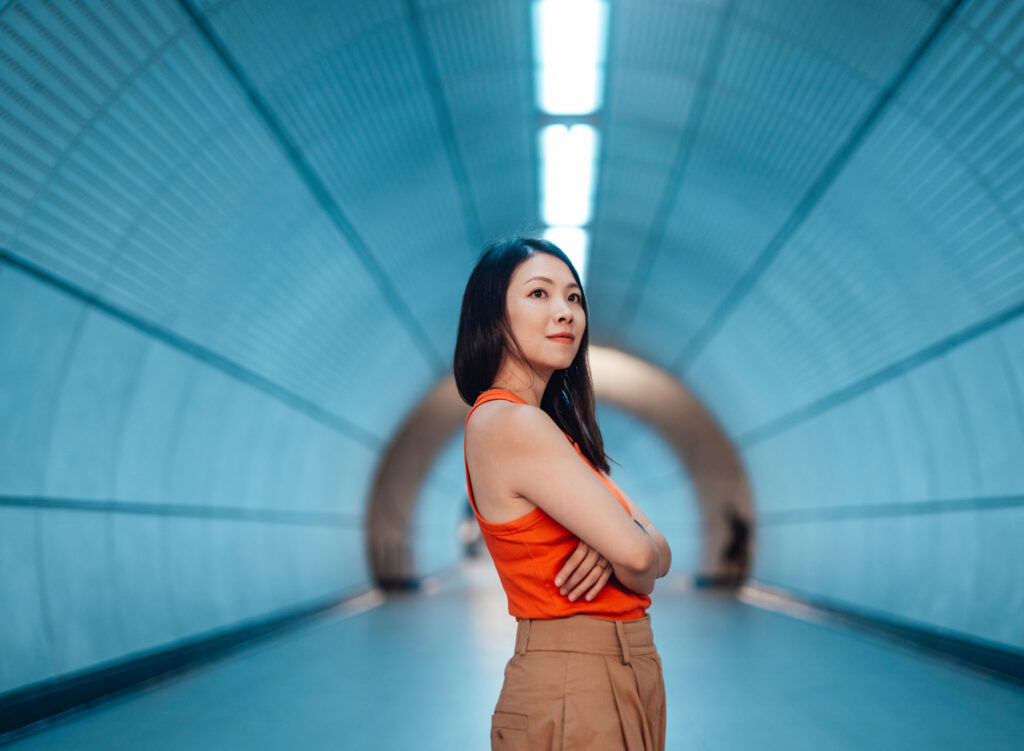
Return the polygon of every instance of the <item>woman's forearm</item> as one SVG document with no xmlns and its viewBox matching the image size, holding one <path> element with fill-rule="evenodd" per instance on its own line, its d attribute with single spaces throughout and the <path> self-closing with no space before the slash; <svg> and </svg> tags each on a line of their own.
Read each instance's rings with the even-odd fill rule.
<svg viewBox="0 0 1024 751">
<path fill-rule="evenodd" d="M 649 547 L 644 558 L 633 565 L 619 564 L 612 564 L 614 572 L 619 582 L 629 589 L 639 594 L 649 594 L 653 591 L 655 582 L 663 566 L 661 554 L 654 538 L 648 533 L 645 537 Z"/>
<path fill-rule="evenodd" d="M 657 550 L 659 562 L 656 575 L 656 579 L 664 576 L 668 573 L 671 563 L 671 552 L 667 540 L 662 533 L 658 530 L 644 516 L 644 521 L 634 518 L 633 521 L 638 526 L 647 534 Z"/>
<path fill-rule="evenodd" d="M 630 514 L 637 525 L 644 530 L 652 541 L 658 553 L 658 566 L 656 570 L 655 578 L 663 577 L 668 573 L 671 563 L 671 552 L 667 540 L 656 528 L 632 499 L 623 493 L 623 496 L 626 500 L 630 508 Z"/>
<path fill-rule="evenodd" d="M 652 526 L 648 531 L 652 541 L 658 551 L 659 556 L 659 566 L 656 578 L 664 577 L 669 571 L 671 564 L 671 552 L 667 541 L 663 534 Z"/>
</svg>

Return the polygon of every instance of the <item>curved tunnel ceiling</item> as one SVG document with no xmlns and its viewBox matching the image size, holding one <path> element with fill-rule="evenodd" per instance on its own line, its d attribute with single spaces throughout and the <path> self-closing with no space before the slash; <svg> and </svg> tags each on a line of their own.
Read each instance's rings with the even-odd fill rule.
<svg viewBox="0 0 1024 751">
<path fill-rule="evenodd" d="M 72 9 L 11 2 L 4 10 L 4 200 L 0 237 L 8 263 L 23 263 L 230 361 L 354 429 L 382 438 L 448 366 L 461 287 L 484 238 L 537 224 L 537 183 L 527 3 L 200 3 L 184 1 Z M 1021 245 L 1020 199 L 1002 160 L 1015 159 L 1013 123 L 983 95 L 965 103 L 963 91 L 998 93 L 1020 77 L 1011 4 L 909 2 L 883 5 L 643 2 L 613 4 L 590 283 L 594 337 L 684 376 L 736 434 L 755 438 L 799 418 L 799 414 L 974 326 L 995 320 L 1021 298 L 1021 264 L 993 264 L 994 256 Z M 912 317 L 938 287 L 947 297 L 925 320 Z M 393 399 L 368 399 L 386 372 Z M 984 243 L 960 228 L 985 226 Z"/>
<path fill-rule="evenodd" d="M 529 4 L 518 0 L 305 2 L 171 0 L 47 3 L 13 0 L 0 6 L 0 324 L 12 343 L 2 361 L 6 394 L 0 452 L 5 522 L 49 577 L 36 591 L 11 580 L 23 618 L 6 637 L 27 655 L 9 681 L 15 686 L 120 656 L 117 603 L 148 592 L 148 577 L 123 561 L 145 560 L 164 576 L 158 608 L 133 647 L 146 648 L 366 583 L 361 534 L 373 466 L 405 416 L 448 371 L 463 284 L 486 238 L 540 226 Z M 1021 2 L 908 0 L 899 2 L 612 1 L 588 287 L 593 341 L 650 361 L 684 381 L 719 420 L 740 451 L 758 503 L 758 578 L 800 592 L 1020 649 L 1021 587 L 1006 565 L 1019 546 L 1024 500 L 1024 53 Z M 232 564 L 208 578 L 197 555 L 182 565 L 173 552 L 195 548 L 228 557 L 208 523 L 211 514 L 230 528 Z M 122 541 L 83 561 L 65 557 L 69 537 Z M 267 549 L 288 563 L 241 590 L 227 572 L 262 571 Z M 91 510 L 71 523 L 18 516 L 22 507 Z M 175 523 L 132 528 L 124 512 L 174 518 Z M 85 600 L 92 581 L 107 582 L 112 592 Z M 253 519 L 249 536 L 227 523 Z M 162 563 L 145 557 L 162 543 Z"/>
</svg>

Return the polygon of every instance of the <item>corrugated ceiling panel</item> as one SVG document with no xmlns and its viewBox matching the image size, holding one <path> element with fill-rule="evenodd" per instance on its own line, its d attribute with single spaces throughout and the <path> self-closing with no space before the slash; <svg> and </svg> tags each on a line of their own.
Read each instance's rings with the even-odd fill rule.
<svg viewBox="0 0 1024 751">
<path fill-rule="evenodd" d="M 4 81 L 22 82 L 3 87 L 2 165 L 18 177 L 0 188 L 5 209 L 0 240 L 14 253 L 136 315 L 171 330 L 312 401 L 375 429 L 398 419 L 434 375 L 338 230 L 327 218 L 224 67 L 194 31 L 176 5 L 122 3 L 79 8 L 16 6 L 3 17 Z M 383 403 L 371 397 L 379 383 L 362 352 L 378 367 L 393 367 L 407 379 L 409 393 Z M 350 404 L 373 405 L 374 414 L 344 415 Z"/>
<path fill-rule="evenodd" d="M 667 225 L 665 238 L 655 258 L 637 313 L 627 336 L 646 355 L 667 367 L 680 353 L 660 350 L 658 341 L 646 338 L 645 332 L 659 333 L 659 328 L 648 326 L 645 297 L 671 295 L 679 278 L 700 274 L 709 264 L 696 260 L 698 253 L 722 254 L 729 260 L 716 266 L 735 270 L 731 276 L 703 277 L 698 305 L 704 307 L 703 322 L 770 241 L 877 98 L 880 88 L 897 72 L 935 14 L 915 4 L 855 9 L 829 6 L 827 14 L 810 4 L 753 7 L 761 15 L 749 16 L 747 6 L 741 3 L 731 26 L 704 118 Z M 860 24 L 878 28 L 878 33 L 860 38 L 856 50 L 833 17 L 834 13 L 858 15 Z M 691 315 L 658 322 L 688 336 L 696 332 Z M 718 233 L 708 233 L 705 215 L 718 215 Z M 841 38 L 834 49 L 824 43 Z M 731 205 L 718 198 L 729 194 Z"/>
<path fill-rule="evenodd" d="M 475 252 L 476 240 L 467 236 L 467 220 L 439 121 L 438 108 L 447 106 L 429 86 L 430 60 L 423 57 L 416 40 L 418 32 L 403 7 L 374 18 L 376 25 L 357 23 L 359 34 L 348 29 L 349 6 L 329 3 L 310 6 L 310 12 L 298 13 L 287 4 L 267 4 L 253 8 L 244 3 L 231 3 L 212 14 L 211 21 L 242 68 L 267 71 L 251 81 L 290 134 L 335 201 L 417 317 L 422 316 L 429 298 L 415 293 L 423 284 L 435 295 L 456 297 Z M 432 346 L 446 360 L 455 332 L 431 330 Z M 316 37 L 319 53 L 311 56 L 293 48 L 304 46 L 306 35 Z M 363 6 L 356 7 L 356 16 L 364 20 Z M 294 30 L 280 37 L 280 27 Z"/>
<path fill-rule="evenodd" d="M 621 282 L 630 276 L 669 176 L 678 145 L 678 137 L 685 126 L 696 85 L 719 19 L 719 9 L 715 4 L 664 2 L 611 4 L 605 105 L 602 114 L 600 167 L 595 205 L 589 292 L 596 332 L 606 339 L 620 335 L 617 314 L 626 288 Z M 628 243 L 620 240 L 625 227 L 630 228 Z"/>
<path fill-rule="evenodd" d="M 439 73 L 445 99 L 452 117 L 460 152 L 467 163 L 471 186 L 490 177 L 494 170 L 514 170 L 503 175 L 509 189 L 507 199 L 515 201 L 514 210 L 527 217 L 535 217 L 538 209 L 535 179 L 533 80 L 529 6 L 517 0 L 490 0 L 485 2 L 430 4 L 420 3 L 422 23 Z M 488 215 L 502 208 L 478 201 L 475 205 L 486 228 Z M 499 226 L 496 231 L 505 231 L 507 227 Z"/>
<path fill-rule="evenodd" d="M 970 26 L 975 16 L 971 6 L 936 46 L 814 212 L 698 361 L 692 377 L 722 407 L 733 430 L 742 433 L 857 382 L 973 325 L 981 325 L 1024 299 L 1024 227 L 1021 222 L 1019 185 L 1024 176 L 1024 128 L 1014 126 L 1024 112 L 1024 95 L 1016 70 L 1007 67 L 1006 59 L 977 45 Z M 751 372 L 743 354 L 726 343 L 741 331 L 767 343 L 786 372 L 787 387 L 777 391 L 761 389 L 762 399 L 739 410 L 723 389 L 743 388 L 737 378 L 727 385 L 719 378 L 725 350 L 737 374 Z M 789 310 L 787 319 L 772 314 L 778 309 Z M 1019 180 L 989 180 L 997 174 Z"/>
</svg>

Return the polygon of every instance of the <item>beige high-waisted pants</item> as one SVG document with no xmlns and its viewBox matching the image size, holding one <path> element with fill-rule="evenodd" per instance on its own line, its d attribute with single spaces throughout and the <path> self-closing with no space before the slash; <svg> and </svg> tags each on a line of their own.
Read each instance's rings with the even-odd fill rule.
<svg viewBox="0 0 1024 751">
<path fill-rule="evenodd" d="M 559 619 L 519 619 L 514 654 L 505 667 L 505 679 L 492 717 L 491 744 L 492 750 L 569 751 L 663 751 L 665 746 L 666 706 L 661 661 L 654 644 L 649 613 L 639 620 L 619 621 L 581 614 Z"/>
</svg>

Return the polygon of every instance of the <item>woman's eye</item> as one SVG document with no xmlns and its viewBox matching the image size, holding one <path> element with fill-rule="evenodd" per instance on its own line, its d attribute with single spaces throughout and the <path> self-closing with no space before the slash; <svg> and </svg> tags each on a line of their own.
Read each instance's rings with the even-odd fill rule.
<svg viewBox="0 0 1024 751">
<path fill-rule="evenodd" d="M 546 295 L 546 291 L 542 288 L 538 288 L 531 291 L 530 295 L 533 296 L 540 297 Z M 569 300 L 574 302 L 581 303 L 582 301 L 582 296 L 578 293 L 571 293 L 569 296 Z"/>
</svg>

